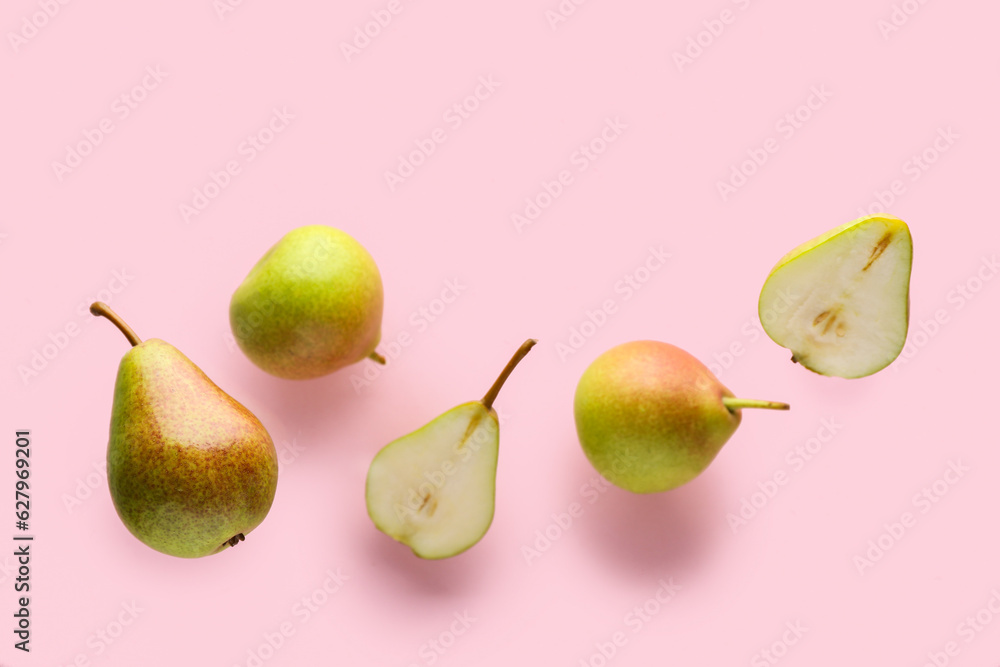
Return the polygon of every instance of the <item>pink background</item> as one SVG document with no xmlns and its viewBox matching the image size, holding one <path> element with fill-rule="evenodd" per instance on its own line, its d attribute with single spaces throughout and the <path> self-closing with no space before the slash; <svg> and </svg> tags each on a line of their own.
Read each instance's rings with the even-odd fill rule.
<svg viewBox="0 0 1000 667">
<path fill-rule="evenodd" d="M 9 0 L 4 6 L 0 275 L 5 297 L 2 398 L 4 533 L 13 534 L 13 431 L 32 429 L 32 654 L 12 649 L 13 557 L 1 556 L 2 665 L 405 665 L 895 664 L 994 665 L 1000 657 L 1000 554 L 995 413 L 998 233 L 994 201 L 998 128 L 996 2 L 839 1 L 587 2 L 553 25 L 559 1 L 322 3 L 245 1 L 220 15 L 211 0 L 169 4 Z M 127 534 L 96 471 L 103 468 L 115 368 L 127 344 L 113 328 L 84 312 L 94 298 L 105 298 L 140 334 L 174 343 L 266 424 L 284 458 L 272 513 L 237 549 L 193 562 L 157 554 Z M 790 413 L 751 413 L 707 473 L 677 491 L 649 497 L 586 487 L 598 479 L 578 446 L 571 415 L 574 385 L 589 362 L 615 344 L 644 337 L 673 342 L 705 361 L 736 394 L 791 402 Z M 757 292 L 774 262 L 795 245 L 880 205 L 909 223 L 915 242 L 909 346 L 892 368 L 856 382 L 820 377 L 799 368 L 755 326 Z M 331 224 L 353 234 L 376 257 L 385 282 L 384 369 L 363 363 L 316 381 L 290 383 L 259 372 L 234 346 L 227 326 L 229 297 L 254 262 L 289 229 L 308 223 Z M 497 400 L 503 423 L 494 526 L 480 544 L 456 559 L 427 563 L 373 529 L 362 494 L 367 466 L 380 447 L 460 402 L 480 397 L 517 345 L 528 336 L 540 339 Z M 390 190 L 384 174 L 431 137 L 444 138 L 405 181 Z M 392 7 L 391 22 L 348 60 L 340 45 Z M 609 299 L 614 309 L 572 355 L 557 351 Z M 234 172 L 197 216 L 181 213 L 229 162 Z M 520 231 L 511 219 L 544 191 L 543 180 L 558 197 Z M 728 517 L 763 488 L 774 495 L 734 532 Z M 933 503 L 918 497 L 955 463 L 966 469 Z M 718 186 L 756 154 L 744 181 L 724 198 Z M 53 167 L 83 141 L 86 157 L 66 174 Z M 868 568 L 856 563 L 880 537 L 889 550 Z M 671 256 L 658 272 L 643 271 L 652 246 Z M 801 464 L 794 451 L 812 440 L 822 450 Z M 885 532 L 908 511 L 913 519 L 897 539 Z M 478 90 L 467 119 L 448 111 Z M 667 603 L 655 600 L 662 581 L 681 587 Z M 333 595 L 322 588 L 337 571 L 348 578 Z M 436 302 L 452 281 L 460 286 L 452 303 Z M 649 278 L 631 295 L 618 281 Z M 40 372 L 22 379 L 34 356 Z M 545 549 L 528 563 L 524 547 Z M 271 143 L 251 150 L 248 135 Z M 578 152 L 593 141 L 594 160 Z M 410 345 L 388 348 L 403 333 Z"/>
</svg>

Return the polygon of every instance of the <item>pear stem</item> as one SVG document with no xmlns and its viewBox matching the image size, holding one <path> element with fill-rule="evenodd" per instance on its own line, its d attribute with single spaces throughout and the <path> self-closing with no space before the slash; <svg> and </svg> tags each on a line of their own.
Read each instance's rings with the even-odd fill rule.
<svg viewBox="0 0 1000 667">
<path fill-rule="evenodd" d="M 731 411 L 744 408 L 755 408 L 781 410 L 789 410 L 790 406 L 787 403 L 730 397 L 723 397 L 722 401 L 726 408 Z"/>
<path fill-rule="evenodd" d="M 125 336 L 134 348 L 143 342 L 135 333 L 107 304 L 98 301 L 92 304 L 89 310 L 95 316 L 101 316 L 111 321 Z"/>
<path fill-rule="evenodd" d="M 372 351 L 368 356 L 368 358 L 376 362 L 381 365 L 385 365 L 386 361 L 384 357 L 375 351 Z"/>
<path fill-rule="evenodd" d="M 527 339 L 515 353 L 481 401 L 488 411 L 492 409 L 492 405 L 499 393 L 503 385 L 513 370 L 537 342 L 535 339 Z"/>
</svg>

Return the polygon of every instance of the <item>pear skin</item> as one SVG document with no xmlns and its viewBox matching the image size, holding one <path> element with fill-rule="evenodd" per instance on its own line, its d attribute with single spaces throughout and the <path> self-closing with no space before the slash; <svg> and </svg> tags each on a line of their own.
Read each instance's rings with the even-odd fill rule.
<svg viewBox="0 0 1000 667">
<path fill-rule="evenodd" d="M 579 440 L 585 454 L 597 471 L 616 486 L 637 493 L 655 493 L 675 488 L 689 482 L 705 470 L 739 426 L 744 406 L 788 410 L 787 404 L 735 398 L 701 362 L 680 348 L 657 341 L 635 341 L 617 346 L 600 355 L 584 372 L 578 384 L 574 400 L 574 414 Z"/>
<path fill-rule="evenodd" d="M 308 379 L 324 376 L 367 357 L 384 364 L 384 359 L 374 350 L 380 341 L 383 309 L 383 285 L 375 260 L 360 243 L 343 231 L 325 225 L 308 225 L 290 231 L 263 255 L 233 294 L 230 305 L 230 324 L 238 346 L 255 365 L 272 375 L 288 379 Z"/>
<path fill-rule="evenodd" d="M 259 419 L 216 385 L 192 362 L 174 346 L 156 338 L 142 341 L 104 304 L 97 303 L 90 310 L 119 324 L 133 345 L 120 362 L 114 392 L 107 458 L 109 488 L 116 511 L 128 530 L 143 543 L 160 552 L 179 557 L 194 558 L 215 554 L 238 543 L 264 520 L 274 499 L 278 474 L 277 455 L 271 438 Z"/>
</svg>

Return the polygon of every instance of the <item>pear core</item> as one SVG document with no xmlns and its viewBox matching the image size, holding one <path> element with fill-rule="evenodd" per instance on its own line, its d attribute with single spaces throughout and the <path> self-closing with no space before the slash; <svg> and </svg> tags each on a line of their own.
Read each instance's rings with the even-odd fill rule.
<svg viewBox="0 0 1000 667">
<path fill-rule="evenodd" d="M 472 547 L 486 534 L 492 522 L 495 509 L 495 484 L 499 442 L 499 422 L 493 404 L 501 388 L 515 367 L 535 344 L 536 340 L 530 339 L 522 344 L 481 400 L 464 403 L 449 410 L 422 427 L 389 443 L 379 451 L 371 463 L 366 480 L 366 505 L 369 515 L 377 529 L 409 547 L 416 556 L 426 559 L 440 559 L 454 556 Z"/>
<path fill-rule="evenodd" d="M 888 366 L 902 351 L 907 336 L 909 313 L 909 284 L 912 261 L 912 240 L 907 224 L 895 217 L 882 214 L 860 218 L 834 229 L 794 249 L 783 257 L 771 271 L 761 290 L 758 307 L 761 324 L 771 340 L 792 351 L 792 360 L 819 374 L 851 379 L 870 375 Z"/>
</svg>

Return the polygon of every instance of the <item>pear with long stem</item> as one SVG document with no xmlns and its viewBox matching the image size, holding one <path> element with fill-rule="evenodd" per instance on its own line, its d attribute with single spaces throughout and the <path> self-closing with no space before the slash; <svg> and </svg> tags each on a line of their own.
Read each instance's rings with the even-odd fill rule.
<svg viewBox="0 0 1000 667">
<path fill-rule="evenodd" d="M 375 456 L 368 473 L 366 485 L 366 502 L 369 515 L 377 528 L 398 541 L 409 546 L 418 557 L 429 559 L 447 558 L 467 550 L 485 535 L 493 519 L 495 506 L 495 485 L 499 440 L 499 422 L 493 404 L 510 374 L 537 341 L 528 339 L 516 352 L 483 398 L 454 407 L 421 428 L 388 444 Z"/>
<path fill-rule="evenodd" d="M 698 360 L 678 347 L 657 341 L 635 341 L 612 348 L 597 358 L 582 375 L 575 394 L 574 409 L 578 436 L 586 456 L 601 475 L 621 488 L 638 493 L 659 492 L 675 488 L 695 478 L 708 467 L 739 425 L 745 408 L 789 410 L 787 403 L 737 398 Z"/>
<path fill-rule="evenodd" d="M 223 391 L 178 349 L 159 339 L 141 340 L 132 329 L 105 304 L 98 301 L 89 308 L 93 315 L 107 318 L 121 331 L 132 346 L 120 362 L 114 393 L 107 457 L 108 484 L 117 513 L 130 532 L 147 545 L 166 554 L 190 558 L 212 555 L 237 544 L 265 519 L 274 498 L 278 474 L 277 457 L 273 442 L 263 425 L 251 412 Z"/>
</svg>

